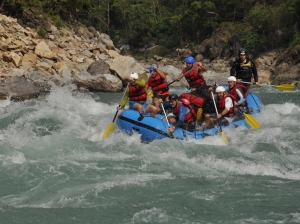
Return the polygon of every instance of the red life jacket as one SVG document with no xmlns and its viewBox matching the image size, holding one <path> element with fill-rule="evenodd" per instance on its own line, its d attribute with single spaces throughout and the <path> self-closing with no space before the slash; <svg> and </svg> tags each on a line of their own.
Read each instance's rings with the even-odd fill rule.
<svg viewBox="0 0 300 224">
<path fill-rule="evenodd" d="M 218 98 L 217 103 L 217 109 L 219 114 L 221 114 L 225 108 L 225 100 L 228 96 L 229 97 L 234 101 L 237 99 L 233 97 L 235 96 L 233 96 L 229 94 L 228 94 L 221 99 Z M 228 113 L 223 116 L 227 117 L 231 117 L 234 116 L 234 107 L 232 107 L 230 108 Z"/>
<path fill-rule="evenodd" d="M 248 88 L 241 84 L 236 84 L 231 90 L 229 87 L 228 92 L 228 94 L 233 95 L 231 96 L 235 97 L 236 101 L 239 101 L 240 99 L 240 98 L 236 91 L 238 89 L 242 89 L 244 93 L 244 97 L 246 100 L 247 93 L 248 95 L 247 89 Z M 243 106 L 247 106 L 247 102 L 245 101 L 240 105 Z"/>
<path fill-rule="evenodd" d="M 132 101 L 146 101 L 147 99 L 147 94 L 144 88 L 137 85 L 133 86 L 131 83 L 129 86 L 129 99 Z"/>
<path fill-rule="evenodd" d="M 182 71 L 183 74 L 185 74 L 185 77 L 191 88 L 192 87 L 196 87 L 200 85 L 204 85 L 205 83 L 204 77 L 203 75 L 199 76 L 198 73 L 198 72 L 195 66 L 197 65 L 193 65 L 193 69 L 189 72 L 186 75 L 187 69 L 187 67 L 185 67 Z"/>
<path fill-rule="evenodd" d="M 186 99 L 194 106 L 198 108 L 202 108 L 203 106 L 203 102 L 204 104 L 205 99 L 199 96 L 196 96 L 192 94 L 188 93 L 184 93 L 180 95 L 179 98 L 180 99 L 184 98 L 185 99 Z"/>
<path fill-rule="evenodd" d="M 147 82 L 148 86 L 152 88 L 152 91 L 160 95 L 169 95 L 168 89 L 169 91 L 168 84 L 165 80 L 166 79 L 160 78 L 162 77 L 158 74 L 157 74 L 153 77 L 151 76 L 148 80 Z"/>
<path fill-rule="evenodd" d="M 188 122 L 187 123 L 194 121 L 196 117 L 196 114 L 194 110 L 191 105 L 186 105 L 179 103 L 181 104 L 177 104 L 175 108 L 173 108 L 173 113 L 177 118 L 179 114 L 179 112 L 178 114 L 179 109 L 181 106 L 185 106 L 189 108 L 190 111 L 186 114 L 184 118 L 184 122 Z"/>
</svg>

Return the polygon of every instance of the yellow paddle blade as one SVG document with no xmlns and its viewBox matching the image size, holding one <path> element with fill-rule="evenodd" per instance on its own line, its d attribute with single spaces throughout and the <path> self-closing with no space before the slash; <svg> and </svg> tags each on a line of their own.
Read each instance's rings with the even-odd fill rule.
<svg viewBox="0 0 300 224">
<path fill-rule="evenodd" d="M 221 136 L 222 136 L 225 142 L 226 143 L 230 142 L 229 141 L 227 137 L 224 132 L 221 132 Z"/>
<path fill-rule="evenodd" d="M 256 129 L 260 128 L 261 125 L 260 124 L 254 117 L 249 114 L 243 113 L 245 117 L 246 122 L 248 123 L 251 128 Z"/>
<path fill-rule="evenodd" d="M 148 95 L 151 100 L 153 100 L 153 95 L 154 97 L 153 91 L 150 91 L 149 90 Z"/>
<path fill-rule="evenodd" d="M 280 89 L 278 90 L 286 91 L 290 91 L 294 90 L 296 86 L 293 84 L 279 84 L 281 85 L 277 85 L 276 88 Z"/>
<path fill-rule="evenodd" d="M 110 124 L 109 125 L 106 129 L 102 137 L 104 139 L 108 137 L 108 135 L 114 131 L 114 123 L 113 122 Z"/>
</svg>

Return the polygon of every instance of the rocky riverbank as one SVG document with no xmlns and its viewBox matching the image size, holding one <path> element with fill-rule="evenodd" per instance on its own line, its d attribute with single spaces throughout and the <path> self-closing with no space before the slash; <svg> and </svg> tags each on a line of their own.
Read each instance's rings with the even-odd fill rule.
<svg viewBox="0 0 300 224">
<path fill-rule="evenodd" d="M 204 75 L 209 83 L 214 81 L 223 82 L 228 78 L 230 66 L 235 57 L 226 60 L 222 59 L 207 59 L 205 54 L 198 49 L 205 49 L 209 52 L 212 48 L 208 45 L 189 50 L 177 50 L 177 56 L 171 59 L 154 56 L 151 60 L 139 62 L 129 55 L 122 55 L 122 51 L 116 48 L 108 35 L 99 32 L 92 27 L 88 28 L 79 23 L 59 29 L 48 21 L 46 28 L 47 33 L 45 38 L 41 38 L 36 29 L 21 26 L 16 19 L 0 14 L 0 99 L 23 100 L 38 97 L 41 93 L 50 91 L 53 87 L 66 87 L 73 91 L 96 91 L 113 92 L 122 91 L 126 79 L 130 73 L 135 72 L 147 80 L 149 64 L 157 63 L 160 69 L 168 73 L 167 81 L 171 82 L 180 72 L 184 65 L 183 58 L 190 54 L 196 55 L 196 59 L 200 60 L 211 70 Z M 259 74 L 259 82 L 264 83 L 269 83 L 274 80 L 278 82 L 293 83 L 300 79 L 300 63 L 294 65 L 284 62 L 277 63 L 286 50 L 278 49 L 264 54 L 256 60 Z M 188 85 L 183 78 L 182 81 L 174 83 L 175 86 Z M 298 50 L 293 49 L 297 55 Z"/>
</svg>

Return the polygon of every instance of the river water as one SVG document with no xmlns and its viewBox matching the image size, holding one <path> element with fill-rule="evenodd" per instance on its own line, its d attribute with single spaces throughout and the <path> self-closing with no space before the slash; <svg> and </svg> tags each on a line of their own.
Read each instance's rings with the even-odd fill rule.
<svg viewBox="0 0 300 224">
<path fill-rule="evenodd" d="M 139 135 L 128 136 L 117 130 L 104 140 L 100 137 L 112 120 L 123 93 L 82 93 L 72 94 L 65 88 L 54 89 L 43 99 L 34 99 L 23 102 L 11 102 L 7 100 L 0 103 L 0 223 L 166 223 L 300 223 L 300 89 L 290 92 L 282 92 L 274 87 L 267 86 L 252 89 L 252 93 L 258 94 L 263 103 L 263 110 L 256 118 L 261 124 L 261 128 L 256 130 L 243 128 L 231 129 L 223 129 L 230 142 L 226 145 L 220 135 L 208 137 L 200 141 L 183 141 L 171 139 L 156 140 L 148 144 L 140 142 Z M 175 92 L 184 89 L 170 89 Z"/>
</svg>

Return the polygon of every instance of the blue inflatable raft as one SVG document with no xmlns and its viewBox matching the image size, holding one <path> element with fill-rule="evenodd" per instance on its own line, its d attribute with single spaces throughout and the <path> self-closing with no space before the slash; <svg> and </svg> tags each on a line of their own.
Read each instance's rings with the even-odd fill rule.
<svg viewBox="0 0 300 224">
<path fill-rule="evenodd" d="M 118 117 L 116 122 L 118 127 L 123 131 L 130 135 L 131 135 L 135 132 L 141 134 L 141 140 L 145 142 L 150 142 L 157 139 L 169 138 L 173 138 L 185 140 L 193 139 L 200 140 L 207 136 L 215 135 L 221 132 L 218 126 L 208 129 L 204 130 L 200 129 L 195 129 L 194 131 L 190 131 L 180 128 L 176 128 L 173 133 L 167 132 L 168 124 L 166 121 L 165 116 L 158 114 L 154 117 L 149 116 L 145 116 L 141 121 L 137 121 L 140 115 L 137 111 L 130 109 L 126 110 L 123 110 L 121 114 Z M 261 101 L 255 94 L 249 93 L 246 99 L 248 107 L 251 112 L 251 116 L 254 116 L 261 111 Z M 250 128 L 246 121 L 242 118 L 241 120 L 234 121 L 228 126 L 222 126 L 222 129 L 227 128 L 234 128 L 240 126 L 244 126 Z"/>
</svg>

